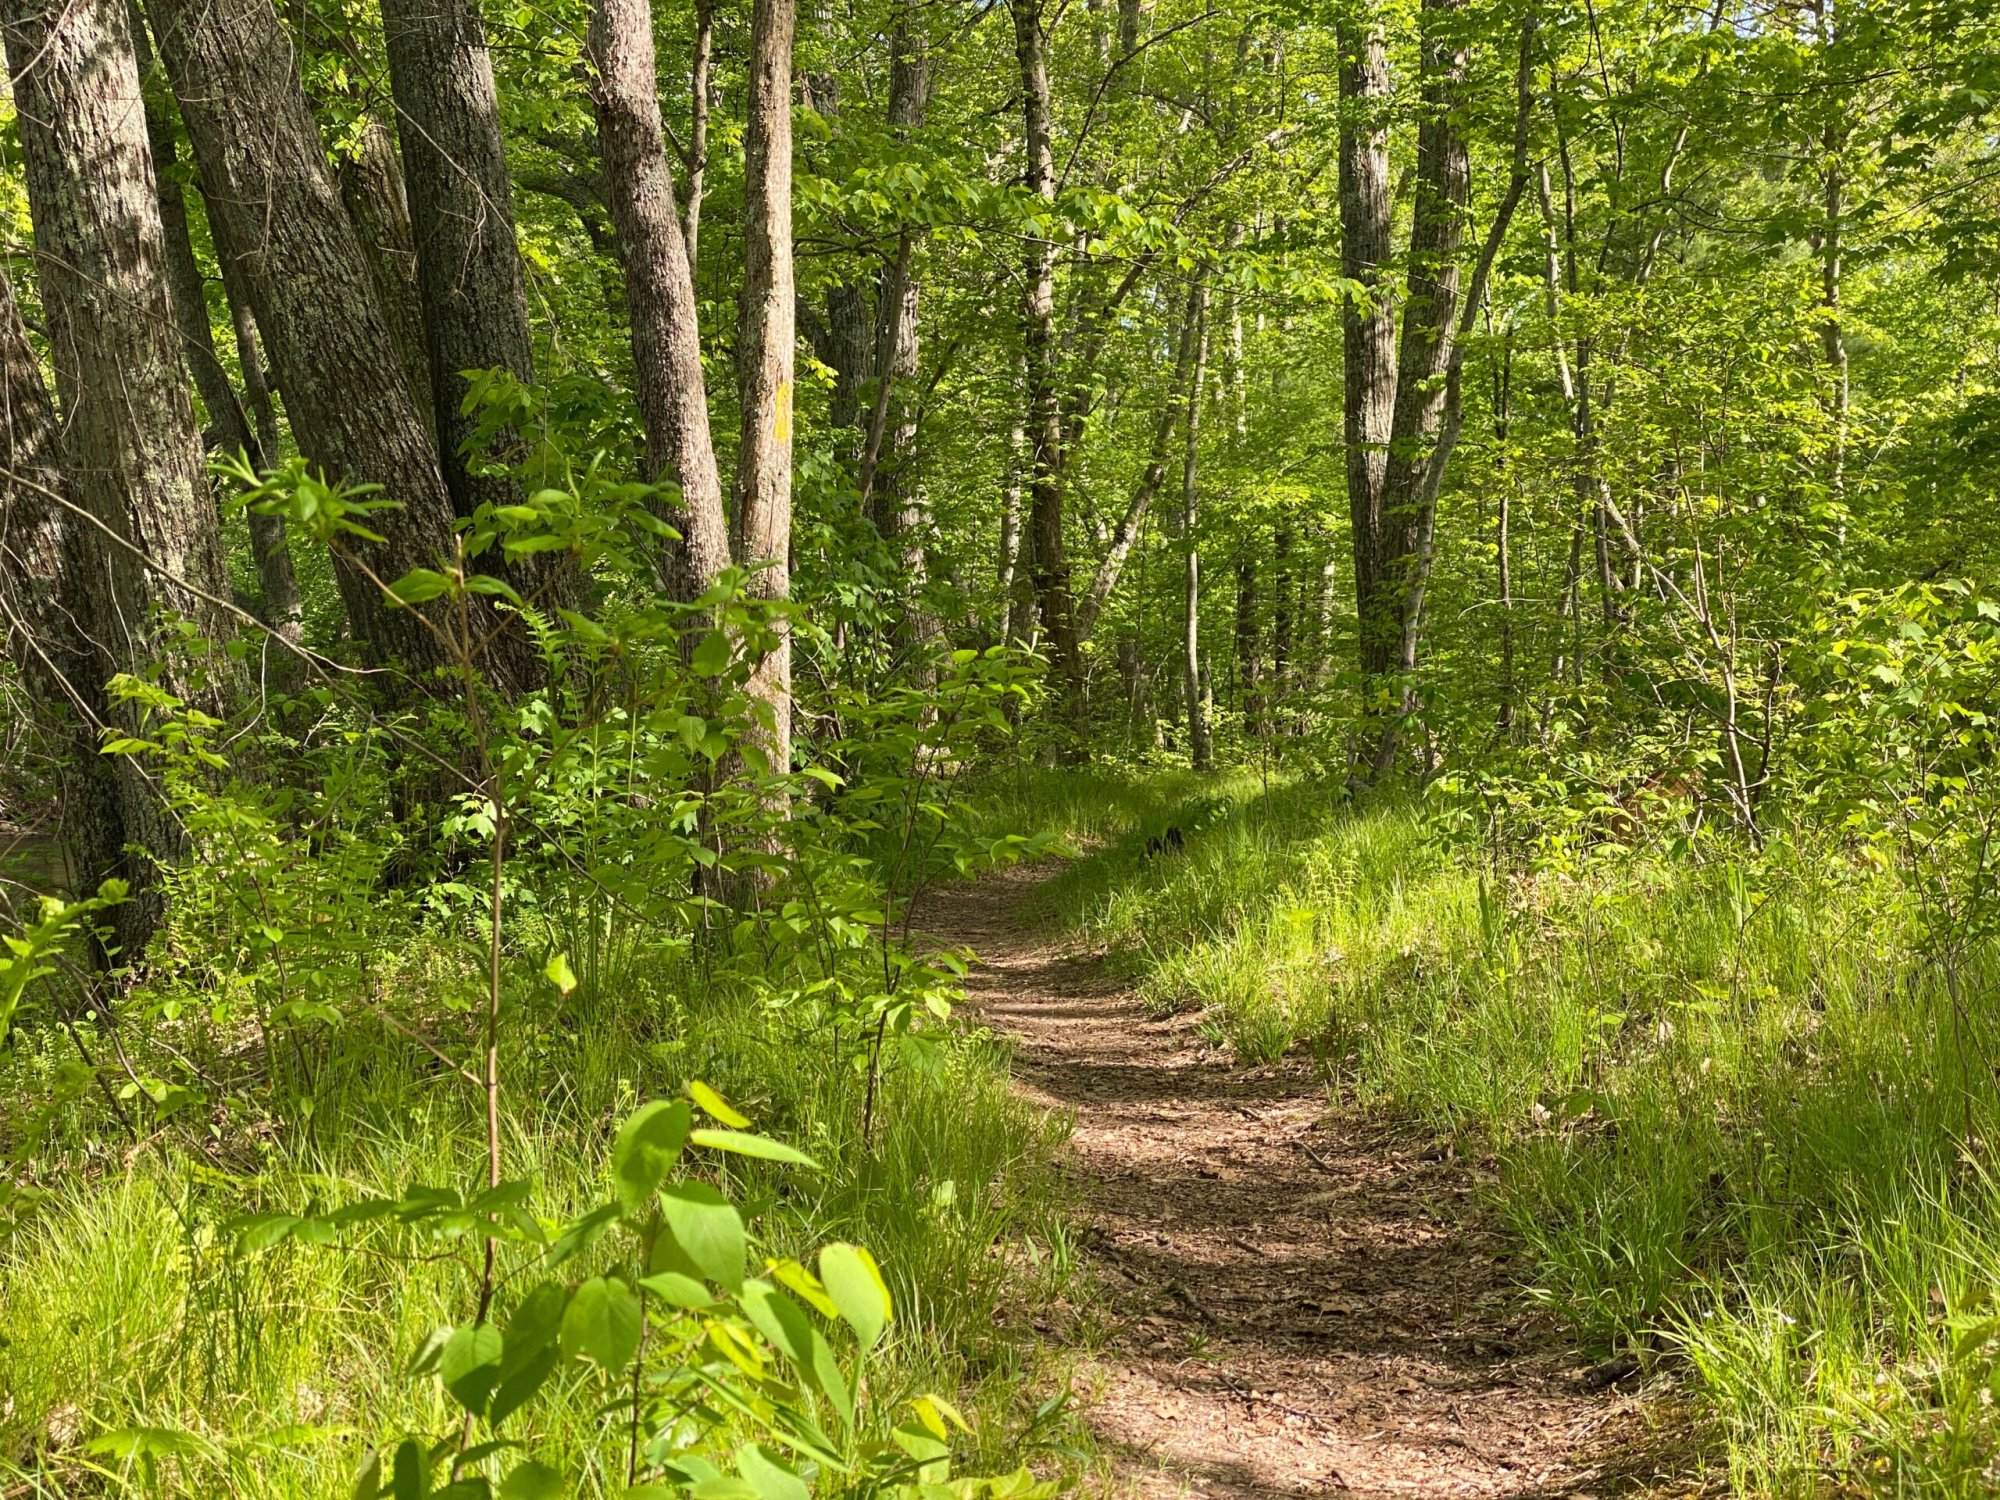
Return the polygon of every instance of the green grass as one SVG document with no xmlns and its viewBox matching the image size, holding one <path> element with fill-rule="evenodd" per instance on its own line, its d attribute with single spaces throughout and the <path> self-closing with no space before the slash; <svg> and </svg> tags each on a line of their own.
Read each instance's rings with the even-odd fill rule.
<svg viewBox="0 0 2000 1500">
<path fill-rule="evenodd" d="M 406 1375 L 409 1354 L 435 1326 L 466 1320 L 478 1248 L 435 1262 L 335 1246 L 285 1245 L 259 1257 L 236 1254 L 222 1224 L 241 1210 L 308 1211 L 420 1184 L 474 1183 L 483 1171 L 481 1099 L 395 1035 L 361 1017 L 307 1034 L 311 1082 L 277 1105 L 260 1097 L 262 1050 L 212 1037 L 194 1060 L 225 1083 L 214 1116 L 129 1148 L 98 1110 L 58 1118 L 34 1154 L 50 1196 L 0 1248 L 0 1483 L 7 1495 L 95 1494 L 122 1477 L 146 1494 L 300 1497 L 346 1494 L 365 1445 L 400 1432 L 454 1430 L 452 1408 L 436 1382 Z M 728 1174 L 767 1255 L 798 1255 L 833 1237 L 867 1244 L 880 1261 L 898 1309 L 893 1334 L 869 1370 L 871 1409 L 901 1421 L 906 1399 L 932 1389 L 962 1400 L 977 1436 L 960 1455 L 963 1472 L 1003 1471 L 1072 1441 L 1062 1416 L 1033 1425 L 1054 1380 L 1032 1340 L 1032 1314 L 1066 1290 L 1064 1201 L 1051 1166 L 1064 1129 L 1009 1094 L 1003 1046 L 981 1033 L 942 1034 L 895 1054 L 885 1080 L 873 1153 L 860 1140 L 864 1082 L 851 1063 L 740 988 L 655 959 L 616 964 L 558 1007 L 537 972 L 510 973 L 503 1092 L 506 1175 L 533 1180 L 532 1212 L 547 1221 L 570 1218 L 604 1200 L 609 1134 L 634 1102 L 703 1078 L 752 1115 L 759 1130 L 812 1151 L 824 1173 L 740 1162 Z M 526 1438 L 537 1456 L 588 1476 L 580 1494 L 606 1494 L 604 1471 L 624 1457 L 606 1453 L 596 1388 L 580 1378 L 535 1407 Z M 91 1435 L 143 1425 L 193 1434 L 200 1450 L 169 1460 L 152 1482 L 82 1448 Z M 0 1089 L 25 1106 L 45 1092 L 68 1044 L 59 1033 L 23 1034 L 0 1068 Z M 412 933 L 399 984 L 448 967 Z M 185 1047 L 203 1046 L 204 1029 L 188 1023 L 158 1029 Z M 468 1017 L 436 1016 L 440 1035 L 471 1031 Z"/>
<path fill-rule="evenodd" d="M 2000 1488 L 1999 1345 L 1984 1324 L 2000 1287 L 2000 1196 L 1987 1143 L 2000 1139 L 2000 1018 L 1988 999 L 2000 986 L 2000 965 L 1983 956 L 1965 978 L 1970 1014 L 1956 1014 L 1934 972 L 1912 952 L 1910 900 L 1893 878 L 1856 866 L 1839 846 L 1800 836 L 1762 854 L 1605 850 L 1537 871 L 1494 872 L 1403 803 L 1349 810 L 1335 787 L 1300 783 L 1263 793 L 1239 780 L 1200 791 L 1181 778 L 1124 789 L 1120 805 L 1143 810 L 1045 889 L 1046 914 L 1108 947 L 1158 1008 L 1199 1007 L 1205 1030 L 1250 1061 L 1310 1047 L 1338 1080 L 1500 1162 L 1496 1208 L 1533 1255 L 1533 1295 L 1599 1350 L 1634 1342 L 1683 1375 L 1713 1419 L 1722 1463 L 1743 1495 L 1986 1495 Z M 1191 836 L 1184 856 L 1143 857 L 1145 828 L 1178 819 Z"/>
</svg>

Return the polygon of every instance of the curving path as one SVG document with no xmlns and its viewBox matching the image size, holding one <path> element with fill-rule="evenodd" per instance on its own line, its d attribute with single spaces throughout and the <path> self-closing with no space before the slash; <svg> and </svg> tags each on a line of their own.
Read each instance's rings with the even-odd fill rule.
<svg viewBox="0 0 2000 1500">
<path fill-rule="evenodd" d="M 1087 1212 L 1085 1240 L 1110 1334 L 1090 1363 L 1091 1421 L 1132 1496 L 1153 1497 L 1602 1497 L 1644 1487 L 1644 1420 L 1628 1391 L 1587 1391 L 1584 1364 L 1547 1325 L 1526 1315 L 1505 1244 L 1479 1222 L 1470 1168 L 1361 1117 L 1328 1112 L 1326 1091 L 1303 1065 L 1237 1069 L 1200 1045 L 1187 1017 L 1155 1018 L 1097 962 L 1038 936 L 1024 913 L 1046 866 L 1016 870 L 929 897 L 921 925 L 939 939 L 979 954 L 966 988 L 975 1013 L 1019 1042 L 1014 1072 L 1025 1094 L 1076 1117 L 1071 1154 Z"/>
</svg>

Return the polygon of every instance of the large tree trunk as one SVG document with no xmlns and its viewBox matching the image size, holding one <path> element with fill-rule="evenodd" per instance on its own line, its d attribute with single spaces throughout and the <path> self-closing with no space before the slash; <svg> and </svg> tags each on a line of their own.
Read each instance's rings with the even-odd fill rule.
<svg viewBox="0 0 2000 1500">
<path fill-rule="evenodd" d="M 269 394 L 246 324 L 249 315 L 235 296 L 229 298 L 247 394 L 258 409 L 255 428 L 217 353 L 208 308 L 206 282 L 194 253 L 185 191 L 177 169 L 178 143 L 173 104 L 164 79 L 154 79 L 154 62 L 142 15 L 135 8 L 131 13 L 135 53 L 144 77 L 147 132 L 152 149 L 173 306 L 183 349 L 209 422 L 204 437 L 209 446 L 241 457 L 260 473 L 275 461 L 277 444 Z M 252 513 L 247 519 L 259 583 L 258 618 L 288 646 L 297 646 L 302 638 L 299 592 L 281 518 Z M 282 647 L 274 664 L 279 682 L 287 685 L 296 678 L 297 656 Z"/>
<path fill-rule="evenodd" d="M 795 324 L 792 224 L 791 95 L 795 0 L 757 0 L 754 11 L 748 118 L 745 137 L 746 263 L 738 342 L 741 412 L 735 554 L 742 566 L 755 570 L 746 587 L 751 596 L 779 602 L 788 598 L 792 503 L 792 445 Z M 769 715 L 750 739 L 763 750 L 774 774 L 790 771 L 790 630 L 782 618 L 774 621 L 776 640 L 754 666 L 748 689 Z"/>
<path fill-rule="evenodd" d="M 533 350 L 491 59 L 476 0 L 383 0 L 382 11 L 427 338 L 428 395 L 446 484 L 459 517 L 472 517 L 479 507 L 519 503 L 520 487 L 506 474 L 480 472 L 479 456 L 469 451 L 479 427 L 478 414 L 466 412 L 467 370 L 501 369 L 525 383 L 534 379 Z M 492 556 L 481 565 L 501 570 L 531 603 L 545 609 L 572 603 L 578 580 L 568 554 L 546 553 L 504 562 Z M 533 679 L 539 668 L 525 631 L 513 634 L 517 679 Z"/>
<path fill-rule="evenodd" d="M 267 0 L 155 0 L 156 31 L 205 184 L 221 253 L 237 260 L 302 453 L 337 481 L 378 484 L 401 508 L 372 517 L 383 543 L 343 536 L 336 545 L 336 577 L 354 632 L 383 659 L 421 670 L 452 663 L 457 651 L 415 609 L 393 606 L 383 589 L 412 568 L 449 565 L 457 550 L 451 505 L 424 412 L 412 387 L 394 373 L 403 367 L 360 243 L 339 199 L 294 68 L 294 46 Z M 504 659 L 482 650 L 478 662 L 503 685 L 510 685 Z M 472 613 L 480 637 L 498 637 L 492 612 L 481 608 Z"/>
<path fill-rule="evenodd" d="M 658 100 L 652 20 L 647 0 L 595 0 L 588 46 L 594 70 L 594 100 L 611 213 L 626 281 L 638 403 L 646 438 L 648 478 L 669 478 L 681 488 L 680 503 L 666 516 L 682 538 L 669 549 L 668 584 L 675 597 L 687 602 L 700 596 L 730 562 L 729 538 L 708 415 L 697 310 L 684 230 L 677 218 L 674 187 Z"/>
<path fill-rule="evenodd" d="M 1035 589 L 1066 720 L 1074 728 L 1080 728 L 1083 716 L 1083 677 L 1064 547 L 1061 470 L 1063 435 L 1055 327 L 1055 243 L 1044 234 L 1027 238 L 1023 308 L 1025 387 L 1030 464 L 1028 485 Z M 1039 0 L 1017 0 L 1012 7 L 1023 99 L 1026 157 L 1025 183 L 1030 194 L 1049 202 L 1054 198 L 1051 96 Z"/>
<path fill-rule="evenodd" d="M 0 467 L 0 629 L 39 723 L 63 753 L 59 770 L 58 830 L 78 892 L 94 892 L 104 879 L 128 876 L 118 764 L 99 752 L 98 730 L 109 722 L 105 660 L 90 636 L 90 622 L 96 618 L 86 583 L 96 547 L 87 537 L 59 459 L 55 417 L 37 360 L 18 312 L 10 279 L 0 280 Z"/>
<path fill-rule="evenodd" d="M 103 671 L 145 672 L 203 708 L 217 707 L 214 683 L 161 652 L 153 634 L 155 609 L 180 613 L 212 642 L 232 634 L 225 567 L 167 279 L 167 254 L 125 0 L 7 0 L 0 13 L 17 112 L 38 269 L 62 411 L 61 458 L 75 502 L 88 580 L 82 628 L 95 640 Z M 150 862 L 174 857 L 186 844 L 137 760 L 118 762 L 123 835 L 142 852 L 126 866 L 135 892 L 118 925 L 129 953 L 142 941 L 160 912 Z M 64 498 L 52 484 L 42 498 L 55 505 Z"/>
</svg>

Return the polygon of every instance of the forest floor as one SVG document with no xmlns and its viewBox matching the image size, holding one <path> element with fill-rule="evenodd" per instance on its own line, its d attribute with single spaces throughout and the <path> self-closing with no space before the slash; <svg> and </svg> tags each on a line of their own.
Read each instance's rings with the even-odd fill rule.
<svg viewBox="0 0 2000 1500">
<path fill-rule="evenodd" d="M 1112 1458 L 1122 1493 L 1138 1497 L 1458 1496 L 1568 1499 L 1652 1491 L 1661 1436 L 1639 1395 L 1569 1347 L 1554 1320 L 1528 1307 L 1504 1240 L 1481 1219 L 1475 1167 L 1366 1112 L 1338 1107 L 1307 1061 L 1243 1069 L 1200 1039 L 1191 1016 L 1154 1014 L 1096 957 L 1039 933 L 1029 911 L 1045 866 L 1016 869 L 929 898 L 921 926 L 979 956 L 966 987 L 974 1015 L 1017 1040 L 1017 1085 L 1032 1099 L 1075 1116 L 1070 1165 L 1083 1206 L 1087 1281 L 1098 1289 L 1088 1320 L 1100 1327 L 1081 1374 L 1091 1427 Z"/>
</svg>

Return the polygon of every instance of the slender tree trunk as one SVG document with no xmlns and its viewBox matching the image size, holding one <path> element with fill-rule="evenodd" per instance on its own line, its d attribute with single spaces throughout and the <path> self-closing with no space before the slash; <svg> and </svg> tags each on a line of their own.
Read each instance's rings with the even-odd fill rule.
<svg viewBox="0 0 2000 1500">
<path fill-rule="evenodd" d="M 1027 645 L 1034 633 L 1036 603 L 1031 577 L 1033 562 L 1031 531 L 1022 524 L 1023 479 L 1027 447 L 1024 414 L 1017 406 L 1013 414 L 1008 437 L 1001 521 L 999 590 L 1006 614 L 1005 638 L 1009 645 Z"/>
<path fill-rule="evenodd" d="M 1064 546 L 1062 475 L 1063 425 L 1056 354 L 1054 242 L 1043 234 L 1027 239 L 1023 308 L 1030 505 L 1034 583 L 1054 674 L 1062 696 L 1064 719 L 1074 729 L 1081 729 L 1084 711 L 1082 666 Z M 1052 109 L 1040 0 L 1018 0 L 1012 7 L 1023 99 L 1027 190 L 1035 197 L 1052 202 L 1055 188 L 1052 137 Z"/>
<path fill-rule="evenodd" d="M 1236 673 L 1241 686 L 1241 702 L 1245 734 L 1252 739 L 1260 738 L 1267 732 L 1264 716 L 1257 558 L 1247 547 L 1238 554 L 1236 566 L 1236 600 L 1235 643 Z"/>
<path fill-rule="evenodd" d="M 741 412 L 735 554 L 742 566 L 755 570 L 747 587 L 751 596 L 780 602 L 788 598 L 792 503 L 792 437 L 795 342 L 792 231 L 791 93 L 796 0 L 756 0 L 745 141 L 746 267 L 738 339 Z M 788 624 L 781 617 L 774 621 L 775 642 L 754 667 L 748 689 L 769 714 L 753 741 L 761 744 L 773 773 L 790 771 L 791 648 Z"/>
<path fill-rule="evenodd" d="M 222 551 L 168 281 L 168 255 L 125 0 L 8 0 L 0 7 L 33 226 L 37 266 L 62 410 L 58 444 L 67 486 L 43 484 L 41 498 L 49 506 L 73 502 L 89 613 L 69 618 L 95 642 L 101 671 L 145 674 L 202 709 L 220 707 L 215 682 L 160 646 L 155 611 L 184 615 L 210 642 L 223 643 L 233 634 Z M 138 760 L 121 756 L 117 773 L 124 838 L 139 851 L 124 867 L 134 895 L 117 920 L 122 943 L 133 958 L 162 910 L 153 867 L 184 852 L 186 839 Z M 28 459 L 48 474 L 46 425 L 24 374 L 9 376 L 9 397 L 21 403 Z M 128 732 L 146 736 L 151 728 L 121 710 Z M 25 474 L 11 485 L 18 505 Z"/>
<path fill-rule="evenodd" d="M 1496 507 L 1495 540 L 1500 643 L 1500 700 L 1497 725 L 1502 737 L 1512 737 L 1516 710 L 1513 583 L 1511 541 L 1511 528 L 1514 476 L 1508 448 L 1511 426 L 1511 397 L 1513 358 L 1513 329 L 1509 324 L 1493 380 L 1493 416 L 1496 451 Z"/>
<path fill-rule="evenodd" d="M 922 602 L 929 518 L 916 462 L 920 398 L 918 387 L 920 286 L 915 263 L 921 236 L 915 227 L 904 226 L 890 275 L 885 279 L 878 312 L 881 382 L 877 396 L 877 415 L 864 450 L 860 489 L 882 535 L 899 551 L 908 602 L 899 619 L 898 640 L 918 657 L 920 678 L 928 676 L 927 649 L 938 628 Z M 925 15 L 918 0 L 902 0 L 891 42 L 892 64 L 887 124 L 903 140 L 922 126 L 928 106 L 930 79 Z"/>
<path fill-rule="evenodd" d="M 1273 540 L 1271 663 L 1271 706 L 1273 718 L 1281 734 L 1289 716 L 1296 613 L 1294 605 L 1296 580 L 1294 565 L 1295 533 L 1288 521 L 1282 519 L 1275 529 Z"/>
<path fill-rule="evenodd" d="M 1163 483 L 1168 463 L 1168 452 L 1176 416 L 1182 412 L 1194 361 L 1201 311 L 1205 298 L 1204 284 L 1199 276 L 1190 288 L 1176 339 L 1176 357 L 1168 390 L 1158 407 L 1147 463 L 1078 610 L 1077 633 L 1080 640 L 1089 639 L 1101 611 L 1118 582 L 1152 504 Z"/>
<path fill-rule="evenodd" d="M 593 7 L 589 45 L 594 74 L 594 98 L 610 208 L 626 282 L 639 409 L 646 437 L 648 478 L 668 478 L 680 485 L 680 503 L 666 517 L 683 538 L 669 549 L 668 582 L 675 597 L 687 602 L 699 597 L 730 562 L 729 537 L 708 416 L 697 307 L 683 226 L 676 219 L 674 185 L 658 102 L 652 21 L 648 0 L 597 0 Z"/>
<path fill-rule="evenodd" d="M 335 573 L 353 630 L 381 659 L 422 671 L 451 664 L 453 653 L 419 610 L 392 604 L 383 589 L 411 569 L 450 566 L 457 552 L 453 513 L 426 415 L 412 387 L 393 373 L 403 366 L 368 260 L 326 168 L 324 153 L 295 71 L 295 47 L 268 0 L 157 0 L 151 14 L 200 169 L 221 254 L 237 262 L 302 455 L 338 482 L 377 484 L 401 506 L 370 518 L 384 542 L 344 536 L 335 545 Z M 502 687 L 511 685 L 504 658 L 487 656 L 480 663 Z M 483 606 L 473 610 L 480 637 L 496 636 L 497 618 Z"/>
<path fill-rule="evenodd" d="M 1208 770 L 1213 764 L 1207 673 L 1200 651 L 1200 613 L 1199 488 L 1198 473 L 1200 420 L 1207 359 L 1206 283 L 1198 276 L 1188 315 L 1193 326 L 1193 369 L 1186 389 L 1182 486 L 1182 521 L 1184 560 L 1184 617 L 1183 672 L 1188 714 L 1191 762 L 1196 770 Z"/>
<path fill-rule="evenodd" d="M 690 74 L 690 127 L 686 197 L 681 220 L 691 281 L 699 270 L 698 244 L 705 189 L 709 147 L 710 81 L 713 53 L 714 23 L 713 0 L 695 0 L 696 31 Z"/>
<path fill-rule="evenodd" d="M 284 518 L 253 513 L 247 517 L 252 552 L 259 579 L 259 618 L 286 643 L 297 646 L 303 639 L 303 608 Z M 233 332 L 244 383 L 244 401 L 254 425 L 262 464 L 276 463 L 282 441 L 254 317 L 239 277 L 231 274 L 225 261 L 224 283 L 230 306 Z M 276 667 L 283 681 L 292 678 L 296 659 Z"/>
</svg>

